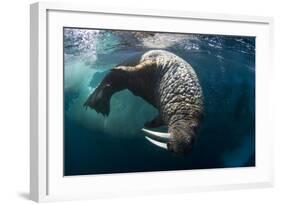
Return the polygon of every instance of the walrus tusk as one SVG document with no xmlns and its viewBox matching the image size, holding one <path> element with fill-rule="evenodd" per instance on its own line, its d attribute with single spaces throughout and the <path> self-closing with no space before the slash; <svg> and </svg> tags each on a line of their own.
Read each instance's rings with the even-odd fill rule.
<svg viewBox="0 0 281 205">
<path fill-rule="evenodd" d="M 150 137 L 145 136 L 145 138 L 153 144 L 161 148 L 168 150 L 167 144 L 160 142 L 154 140 L 149 138 Z"/>
<path fill-rule="evenodd" d="M 143 128 L 142 131 L 147 135 L 149 136 L 146 136 L 156 141 L 166 143 L 170 141 L 171 139 L 171 137 L 169 133 L 164 133 L 152 131 L 148 130 Z"/>
</svg>

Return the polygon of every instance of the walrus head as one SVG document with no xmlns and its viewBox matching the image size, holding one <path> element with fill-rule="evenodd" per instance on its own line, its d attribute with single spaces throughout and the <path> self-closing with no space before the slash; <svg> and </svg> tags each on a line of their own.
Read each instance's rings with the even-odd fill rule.
<svg viewBox="0 0 281 205">
<path fill-rule="evenodd" d="M 193 126 L 191 121 L 183 120 L 179 120 L 174 123 L 170 125 L 167 133 L 158 132 L 149 130 L 143 128 L 142 131 L 147 135 L 146 138 L 148 140 L 155 145 L 162 148 L 170 151 L 179 155 L 183 155 L 188 154 L 192 150 L 197 129 L 198 126 Z"/>
</svg>

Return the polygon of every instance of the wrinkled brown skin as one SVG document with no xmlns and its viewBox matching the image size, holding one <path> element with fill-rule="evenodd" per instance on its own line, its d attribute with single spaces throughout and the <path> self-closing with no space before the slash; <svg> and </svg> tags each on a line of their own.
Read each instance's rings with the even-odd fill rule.
<svg viewBox="0 0 281 205">
<path fill-rule="evenodd" d="M 109 74 L 105 77 L 98 87 L 89 97 L 84 105 L 96 110 L 98 112 L 108 116 L 110 109 L 110 99 L 113 94 L 119 91 L 126 89 L 130 90 L 133 94 L 142 98 L 159 110 L 159 115 L 150 122 L 146 123 L 146 127 L 153 128 L 163 125 L 168 125 L 168 131 L 171 135 L 172 141 L 167 143 L 168 150 L 181 155 L 189 153 L 192 149 L 196 134 L 202 118 L 203 112 L 203 93 L 198 79 L 192 67 L 185 61 L 179 57 L 169 52 L 160 50 L 153 50 L 145 53 L 142 57 L 137 65 L 133 66 L 119 66 L 111 70 Z"/>
</svg>

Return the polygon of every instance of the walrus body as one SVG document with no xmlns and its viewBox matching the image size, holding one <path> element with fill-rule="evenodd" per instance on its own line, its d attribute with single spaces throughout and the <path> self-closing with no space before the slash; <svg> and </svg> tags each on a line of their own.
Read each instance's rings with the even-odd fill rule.
<svg viewBox="0 0 281 205">
<path fill-rule="evenodd" d="M 168 125 L 168 133 L 161 133 L 143 129 L 147 136 L 148 140 L 157 145 L 173 152 L 183 154 L 187 153 L 191 150 L 198 127 L 199 127 L 203 112 L 203 93 L 199 81 L 195 72 L 191 66 L 185 61 L 179 57 L 167 51 L 159 50 L 151 50 L 142 55 L 138 63 L 132 66 L 118 66 L 112 70 L 104 79 L 95 91 L 93 92 L 85 103 L 85 106 L 88 106 L 105 115 L 108 115 L 110 111 L 110 99 L 113 94 L 121 90 L 126 89 L 130 90 L 135 96 L 140 96 L 159 110 L 159 115 L 151 121 L 144 125 L 149 128 L 154 128 L 164 125 Z"/>
</svg>

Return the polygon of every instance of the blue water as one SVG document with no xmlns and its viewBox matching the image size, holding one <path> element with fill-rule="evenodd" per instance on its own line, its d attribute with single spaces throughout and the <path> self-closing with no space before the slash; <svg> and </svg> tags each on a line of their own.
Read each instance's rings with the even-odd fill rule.
<svg viewBox="0 0 281 205">
<path fill-rule="evenodd" d="M 69 28 L 64 28 L 64 175 L 99 174 L 133 172 L 196 169 L 221 168 L 255 166 L 255 37 L 207 35 L 127 32 Z M 192 153 L 186 156 L 177 156 L 153 145 L 145 139 L 141 129 L 146 121 L 152 120 L 158 111 L 141 98 L 135 96 L 126 90 L 115 94 L 111 100 L 111 111 L 108 117 L 104 117 L 93 110 L 83 108 L 83 104 L 89 95 L 101 81 L 111 68 L 119 64 L 125 64 L 129 61 L 134 61 L 135 57 L 151 49 L 164 49 L 172 52 L 183 58 L 192 65 L 197 74 L 203 90 L 205 101 L 205 109 L 204 118 Z"/>
</svg>

